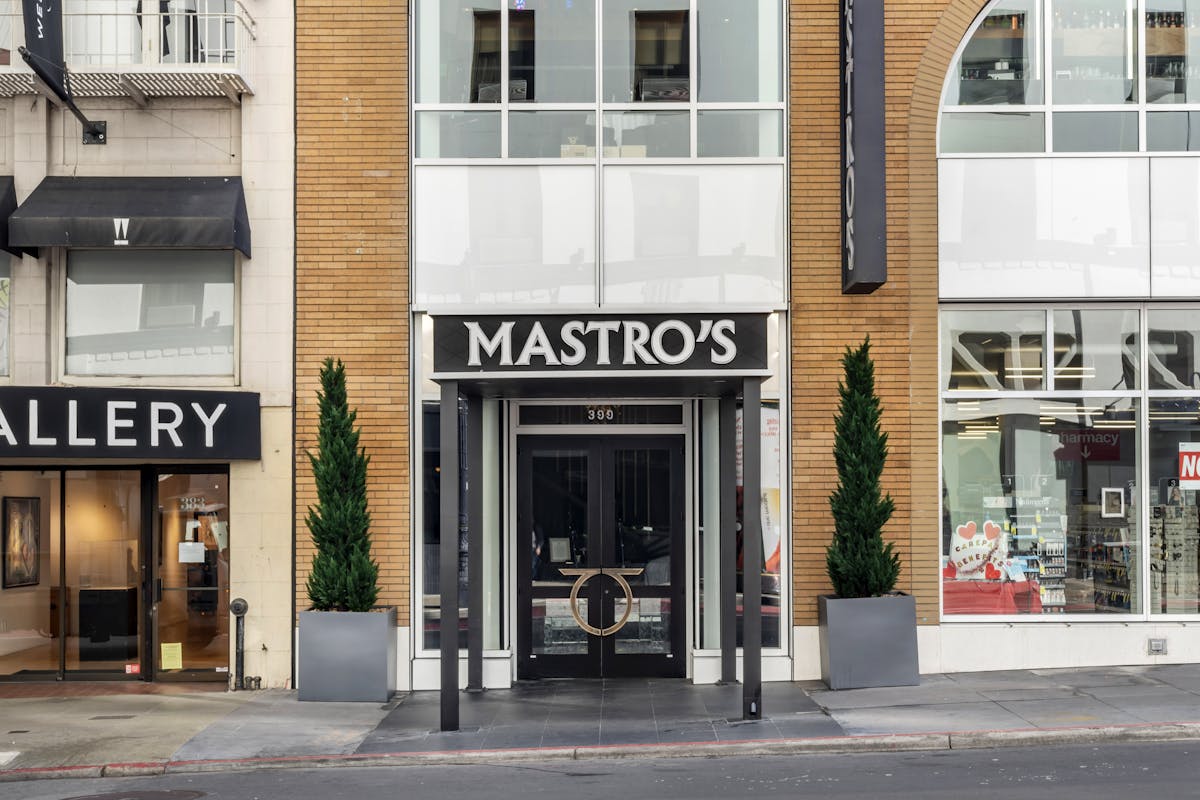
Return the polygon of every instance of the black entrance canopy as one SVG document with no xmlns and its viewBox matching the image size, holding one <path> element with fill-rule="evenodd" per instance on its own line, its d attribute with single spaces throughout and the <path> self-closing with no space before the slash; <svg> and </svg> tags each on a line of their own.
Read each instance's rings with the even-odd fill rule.
<svg viewBox="0 0 1200 800">
<path fill-rule="evenodd" d="M 121 247 L 237 249 L 249 258 L 251 251 L 251 236 L 241 177 L 53 177 L 46 177 L 9 219 L 7 233 L 11 247 Z"/>
<path fill-rule="evenodd" d="M 0 176 L 0 218 L 7 220 L 17 208 L 16 194 L 13 176 Z M 0 249 L 19 257 L 28 251 L 23 248 L 10 245 L 7 225 L 0 224 Z"/>
<path fill-rule="evenodd" d="M 440 491 L 440 651 L 441 731 L 458 730 L 460 541 L 463 520 L 467 531 L 467 691 L 483 690 L 483 505 L 480 484 L 483 471 L 482 398 L 511 396 L 642 397 L 720 397 L 720 521 L 711 523 L 720 532 L 722 681 L 736 682 L 736 472 L 740 455 L 743 496 L 756 499 L 761 493 L 761 381 L 771 376 L 768 347 L 768 310 L 738 312 L 726 309 L 707 313 L 600 313 L 473 315 L 433 315 L 433 372 L 428 376 L 440 386 L 439 459 L 441 480 L 458 475 L 460 491 Z M 743 672 L 743 719 L 761 719 L 761 581 L 745 580 L 742 592 Z M 741 535 L 743 575 L 756 576 L 762 572 L 761 515 L 743 513 Z M 742 395 L 742 424 L 737 426 L 737 397 Z"/>
</svg>

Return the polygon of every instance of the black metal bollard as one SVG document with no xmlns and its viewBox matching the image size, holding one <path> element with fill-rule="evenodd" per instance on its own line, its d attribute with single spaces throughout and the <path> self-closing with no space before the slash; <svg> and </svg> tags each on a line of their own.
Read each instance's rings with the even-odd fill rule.
<svg viewBox="0 0 1200 800">
<path fill-rule="evenodd" d="M 244 684 L 244 617 L 248 610 L 248 604 L 243 598 L 237 598 L 230 602 L 230 610 L 236 618 L 236 641 L 234 690 L 241 690 L 246 688 Z"/>
</svg>

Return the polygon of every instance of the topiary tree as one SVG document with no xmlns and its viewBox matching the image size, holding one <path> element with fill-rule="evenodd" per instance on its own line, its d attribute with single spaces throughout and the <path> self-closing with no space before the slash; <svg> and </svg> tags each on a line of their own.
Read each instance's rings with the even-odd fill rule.
<svg viewBox="0 0 1200 800">
<path fill-rule="evenodd" d="M 378 595 L 378 565 L 370 556 L 370 521 L 366 492 L 368 457 L 364 449 L 359 447 L 359 431 L 355 429 L 356 413 L 348 407 L 345 370 L 342 361 L 326 357 L 320 372 L 318 439 L 317 455 L 307 452 L 317 488 L 317 504 L 308 508 L 306 523 L 317 551 L 307 581 L 307 593 L 313 610 L 366 611 L 373 607 Z"/>
<path fill-rule="evenodd" d="M 845 383 L 839 383 L 840 404 L 835 420 L 835 438 L 834 453 L 839 483 L 829 499 L 835 526 L 833 539 L 827 550 L 827 571 L 837 596 L 843 598 L 879 596 L 893 591 L 899 575 L 900 563 L 892 544 L 883 542 L 882 529 L 893 513 L 894 505 L 890 495 L 882 496 L 880 483 L 887 455 L 887 435 L 880 428 L 881 404 L 875 392 L 873 361 L 870 357 L 870 336 L 854 351 L 848 345 L 842 359 Z"/>
</svg>

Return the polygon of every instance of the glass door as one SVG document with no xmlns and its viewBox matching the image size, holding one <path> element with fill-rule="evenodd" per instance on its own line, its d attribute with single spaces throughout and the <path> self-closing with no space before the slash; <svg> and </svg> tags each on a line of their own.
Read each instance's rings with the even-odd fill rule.
<svg viewBox="0 0 1200 800">
<path fill-rule="evenodd" d="M 606 578 L 603 582 L 605 625 L 612 633 L 601 638 L 604 676 L 684 676 L 683 631 L 685 602 L 684 545 L 683 446 L 681 437 L 621 439 L 606 443 L 604 460 L 606 487 L 604 530 L 606 534 L 603 567 Z"/>
<path fill-rule="evenodd" d="M 603 437 L 521 436 L 518 445 L 518 543 L 528 540 L 530 556 L 518 559 L 518 616 L 519 677 L 683 676 L 683 624 L 684 593 L 683 512 L 683 437 Z"/>
<path fill-rule="evenodd" d="M 227 680 L 230 652 L 229 591 L 229 541 L 228 476 L 223 473 L 158 472 L 156 506 L 152 518 L 152 538 L 155 545 L 153 623 L 153 653 L 156 679 L 174 678 Z"/>
<path fill-rule="evenodd" d="M 66 618 L 64 668 L 67 673 L 101 673 L 139 676 L 143 665 L 139 622 L 141 618 L 142 490 L 141 471 L 135 470 L 70 470 L 63 473 L 65 492 L 65 522 L 63 530 L 63 577 L 56 600 L 63 604 Z"/>
</svg>

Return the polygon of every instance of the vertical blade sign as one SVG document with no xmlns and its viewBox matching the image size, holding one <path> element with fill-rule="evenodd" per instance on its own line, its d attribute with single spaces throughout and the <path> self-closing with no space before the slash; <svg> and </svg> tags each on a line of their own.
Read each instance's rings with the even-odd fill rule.
<svg viewBox="0 0 1200 800">
<path fill-rule="evenodd" d="M 23 12 L 26 46 L 21 49 L 21 54 L 35 74 L 63 101 L 73 105 L 64 58 L 62 4 L 63 0 L 23 0 Z"/>
<path fill-rule="evenodd" d="M 884 13 L 883 0 L 841 0 L 841 5 L 842 249 L 842 291 L 846 294 L 870 293 L 886 282 L 887 275 L 885 169 L 885 104 Z"/>
</svg>

